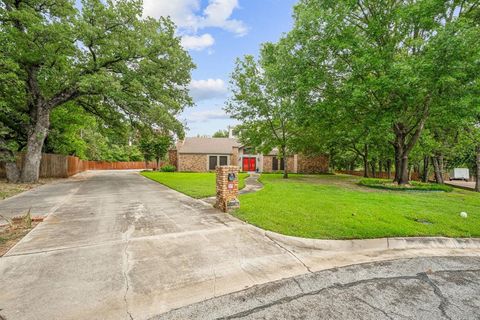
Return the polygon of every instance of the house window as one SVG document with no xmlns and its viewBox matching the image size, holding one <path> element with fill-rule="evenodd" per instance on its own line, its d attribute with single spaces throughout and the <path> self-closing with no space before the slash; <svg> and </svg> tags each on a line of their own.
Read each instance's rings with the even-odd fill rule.
<svg viewBox="0 0 480 320">
<path fill-rule="evenodd" d="M 213 156 L 209 156 L 209 171 L 212 171 L 216 169 L 217 165 L 224 166 L 228 165 L 228 156 L 224 156 L 212 155 Z"/>
<path fill-rule="evenodd" d="M 226 166 L 228 163 L 228 157 L 226 156 L 222 156 L 218 157 L 220 158 L 219 160 L 220 166 Z"/>
<path fill-rule="evenodd" d="M 285 162 L 283 158 L 281 159 L 276 158 L 278 157 L 273 157 L 272 162 L 272 171 L 276 171 L 281 170 L 283 171 L 285 167 Z"/>
<path fill-rule="evenodd" d="M 272 162 L 272 171 L 278 171 L 278 161 L 277 157 L 273 157 Z"/>
<path fill-rule="evenodd" d="M 209 156 L 209 170 L 215 170 L 217 166 L 218 157 L 216 156 Z"/>
</svg>

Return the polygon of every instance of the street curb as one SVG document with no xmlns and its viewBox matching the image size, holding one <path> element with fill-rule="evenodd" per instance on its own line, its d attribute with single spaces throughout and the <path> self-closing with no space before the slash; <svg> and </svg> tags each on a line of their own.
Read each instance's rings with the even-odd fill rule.
<svg viewBox="0 0 480 320">
<path fill-rule="evenodd" d="M 417 249 L 480 249 L 480 238 L 458 238 L 436 237 L 398 237 L 370 239 L 336 240 L 310 239 L 283 235 L 270 231 L 264 230 L 265 236 L 273 240 L 289 246 L 304 249 L 331 251 L 343 251 L 380 250 L 394 250 Z"/>
</svg>

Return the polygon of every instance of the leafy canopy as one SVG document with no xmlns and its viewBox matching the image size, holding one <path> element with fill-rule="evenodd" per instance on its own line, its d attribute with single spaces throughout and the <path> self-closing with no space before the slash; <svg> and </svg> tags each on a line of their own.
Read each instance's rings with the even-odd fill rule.
<svg viewBox="0 0 480 320">
<path fill-rule="evenodd" d="M 190 71 L 194 66 L 189 55 L 180 45 L 180 40 L 175 34 L 175 27 L 169 18 L 142 18 L 142 0 L 82 0 L 78 7 L 73 0 L 42 1 L 38 0 L 1 0 L 0 5 L 0 106 L 0 122 L 3 128 L 1 132 L 3 140 L 2 148 L 9 148 L 15 151 L 25 148 L 28 135 L 36 129 L 38 110 L 50 111 L 72 101 L 89 113 L 110 123 L 122 119 L 128 119 L 133 123 L 142 123 L 183 136 L 183 125 L 175 118 L 185 107 L 192 104 L 187 87 L 190 80 Z M 12 146 L 11 141 L 15 141 L 16 145 Z"/>
</svg>

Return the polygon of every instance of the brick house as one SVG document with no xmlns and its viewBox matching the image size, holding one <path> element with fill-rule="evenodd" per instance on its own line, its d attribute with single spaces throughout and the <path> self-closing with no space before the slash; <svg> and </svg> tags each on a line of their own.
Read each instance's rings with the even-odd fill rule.
<svg viewBox="0 0 480 320">
<path fill-rule="evenodd" d="M 328 172 L 329 161 L 327 157 L 323 156 L 305 156 L 300 154 L 296 154 L 283 159 L 279 159 L 277 149 L 267 154 L 261 154 L 255 153 L 253 149 L 242 145 L 236 138 L 213 138 L 195 137 L 193 138 L 186 138 L 176 144 L 176 148 L 169 151 L 169 159 L 171 164 L 175 165 L 178 171 L 187 172 L 206 172 L 215 170 L 216 166 L 221 165 L 230 165 L 239 166 L 241 171 L 251 172 L 255 171 L 262 172 L 271 172 L 282 171 L 287 164 L 287 170 L 292 173 L 324 173 Z"/>
</svg>

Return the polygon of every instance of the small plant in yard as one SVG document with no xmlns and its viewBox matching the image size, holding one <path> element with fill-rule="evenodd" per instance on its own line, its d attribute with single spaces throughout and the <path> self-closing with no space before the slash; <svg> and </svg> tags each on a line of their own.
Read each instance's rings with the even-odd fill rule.
<svg viewBox="0 0 480 320">
<path fill-rule="evenodd" d="M 29 212 L 23 216 L 15 217 L 11 219 L 4 216 L 0 214 L 0 218 L 6 221 L 7 223 L 6 225 L 0 228 L 0 257 L 4 255 L 8 250 L 25 236 L 37 223 L 32 223 L 32 220 L 29 209 Z"/>
<path fill-rule="evenodd" d="M 387 179 L 364 178 L 360 180 L 359 185 L 374 188 L 391 190 L 406 191 L 438 191 L 449 192 L 454 191 L 452 187 L 447 185 L 431 183 L 425 183 L 416 181 L 412 181 L 407 185 L 399 185 Z"/>
<path fill-rule="evenodd" d="M 174 172 L 176 171 L 176 167 L 173 165 L 165 165 L 160 168 L 161 173 L 162 172 Z"/>
</svg>

